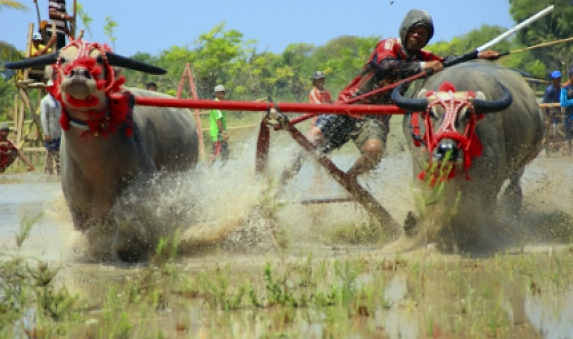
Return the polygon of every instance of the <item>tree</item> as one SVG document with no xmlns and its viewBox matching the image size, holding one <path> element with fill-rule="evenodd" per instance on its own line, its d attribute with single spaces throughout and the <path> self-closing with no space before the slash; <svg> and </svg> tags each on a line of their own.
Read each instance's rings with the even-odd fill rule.
<svg viewBox="0 0 573 339">
<path fill-rule="evenodd" d="M 82 5 L 79 3 L 77 3 L 77 14 L 83 23 L 86 30 L 89 35 L 91 40 L 94 41 L 93 36 L 91 32 L 91 24 L 93 20 L 84 10 Z"/>
<path fill-rule="evenodd" d="M 2 8 L 6 8 L 18 10 L 23 10 L 28 11 L 29 9 L 28 7 L 18 1 L 6 0 L 0 0 L 0 11 L 4 9 Z"/>
<path fill-rule="evenodd" d="M 573 36 L 573 3 L 569 0 L 510 0 L 510 13 L 512 17 L 516 22 L 520 22 L 535 14 L 550 5 L 555 5 L 554 11 L 526 28 L 518 32 L 517 37 L 518 42 L 525 46 L 531 46 L 540 43 L 566 38 Z M 535 58 L 545 65 L 547 70 L 556 70 L 569 69 L 573 64 L 573 48 L 571 44 L 561 44 L 551 47 L 536 49 L 525 53 L 529 53 Z"/>
<path fill-rule="evenodd" d="M 117 22 L 113 21 L 110 15 L 105 17 L 106 24 L 104 27 L 104 33 L 109 39 L 112 45 L 113 50 L 115 51 L 115 42 L 117 38 L 114 35 L 115 30 L 118 26 Z"/>
</svg>

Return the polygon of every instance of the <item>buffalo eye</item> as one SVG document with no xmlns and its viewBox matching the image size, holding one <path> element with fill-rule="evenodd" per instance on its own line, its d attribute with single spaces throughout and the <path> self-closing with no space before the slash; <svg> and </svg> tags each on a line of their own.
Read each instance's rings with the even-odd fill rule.
<svg viewBox="0 0 573 339">
<path fill-rule="evenodd" d="M 100 54 L 98 57 L 97 55 L 96 62 L 101 65 L 104 63 L 104 60 L 102 56 Z"/>
</svg>

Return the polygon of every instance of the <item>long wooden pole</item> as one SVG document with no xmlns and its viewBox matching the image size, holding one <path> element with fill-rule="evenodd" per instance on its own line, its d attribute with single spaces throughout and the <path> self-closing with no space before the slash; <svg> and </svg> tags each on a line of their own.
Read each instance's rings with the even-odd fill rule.
<svg viewBox="0 0 573 339">
<path fill-rule="evenodd" d="M 527 51 L 538 48 L 551 46 L 554 45 L 571 41 L 573 41 L 573 36 L 569 38 L 561 39 L 549 42 L 543 43 L 521 49 L 514 50 L 506 53 L 510 54 L 518 53 L 520 52 Z"/>
</svg>

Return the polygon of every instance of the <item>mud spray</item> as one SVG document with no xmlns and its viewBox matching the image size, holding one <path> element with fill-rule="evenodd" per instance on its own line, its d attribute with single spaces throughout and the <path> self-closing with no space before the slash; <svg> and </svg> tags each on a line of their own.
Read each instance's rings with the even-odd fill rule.
<svg viewBox="0 0 573 339">
<path fill-rule="evenodd" d="M 254 171 L 256 139 L 252 138 L 240 143 L 232 144 L 232 159 L 224 166 L 218 161 L 210 168 L 200 165 L 193 172 L 155 178 L 149 199 L 144 202 L 145 208 L 153 217 L 155 227 L 153 231 L 159 236 L 169 236 L 179 229 L 180 249 L 182 255 L 197 255 L 205 250 L 220 249 L 232 252 L 264 252 L 276 250 L 277 243 L 272 234 L 279 234 L 278 245 L 311 248 L 323 245 L 345 245 L 347 241 L 328 236 L 334 229 L 376 224 L 359 204 L 351 203 L 301 205 L 299 200 L 320 197 L 345 197 L 346 193 L 313 160 L 308 159 L 300 172 L 278 196 L 277 185 L 281 171 L 288 166 L 292 155 L 299 149 L 284 132 L 272 134 L 270 155 L 269 174 L 267 178 L 256 177 Z M 524 194 L 523 217 L 517 224 L 526 231 L 519 231 L 516 242 L 533 241 L 570 241 L 573 219 L 568 213 L 573 202 L 573 173 L 567 170 L 573 158 L 546 158 L 542 156 L 527 167 L 522 180 Z M 359 179 L 400 224 L 415 205 L 412 190 L 412 172 L 409 155 L 402 151 L 401 137 L 390 138 L 389 151 L 378 168 Z M 109 255 L 104 249 L 110 249 L 112 231 L 103 227 L 84 234 L 74 231 L 69 213 L 62 194 L 58 193 L 46 208 L 46 213 L 57 224 L 65 246 L 73 249 L 70 261 L 83 260 L 87 257 L 95 261 L 106 259 Z M 331 159 L 343 170 L 348 169 L 358 154 L 356 148 L 350 143 L 340 151 L 335 152 Z"/>
</svg>

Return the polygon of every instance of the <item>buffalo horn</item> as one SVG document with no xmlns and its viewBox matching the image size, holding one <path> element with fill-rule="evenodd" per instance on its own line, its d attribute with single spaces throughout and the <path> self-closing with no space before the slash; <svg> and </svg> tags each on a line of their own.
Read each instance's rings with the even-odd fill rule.
<svg viewBox="0 0 573 339">
<path fill-rule="evenodd" d="M 503 110 L 507 108 L 512 104 L 513 98 L 510 92 L 505 86 L 500 83 L 500 85 L 503 91 L 503 95 L 501 99 L 489 101 L 478 99 L 474 99 L 473 102 L 474 110 L 478 113 L 487 113 L 498 112 Z"/>
<path fill-rule="evenodd" d="M 158 75 L 162 75 L 168 73 L 165 69 L 147 64 L 142 62 L 138 61 L 116 54 L 112 52 L 106 52 L 105 54 L 108 60 L 111 65 L 125 68 L 139 71 L 151 74 Z"/>
<path fill-rule="evenodd" d="M 28 68 L 40 66 L 44 66 L 54 64 L 57 60 L 57 52 L 44 55 L 38 57 L 28 58 L 15 62 L 5 63 L 5 68 L 13 70 L 16 70 Z"/>
<path fill-rule="evenodd" d="M 428 103 L 428 99 L 417 99 L 407 98 L 403 97 L 400 93 L 404 83 L 402 83 L 393 90 L 391 98 L 393 102 L 399 107 L 406 110 L 419 112 L 420 111 L 425 111 L 427 107 Z"/>
</svg>

